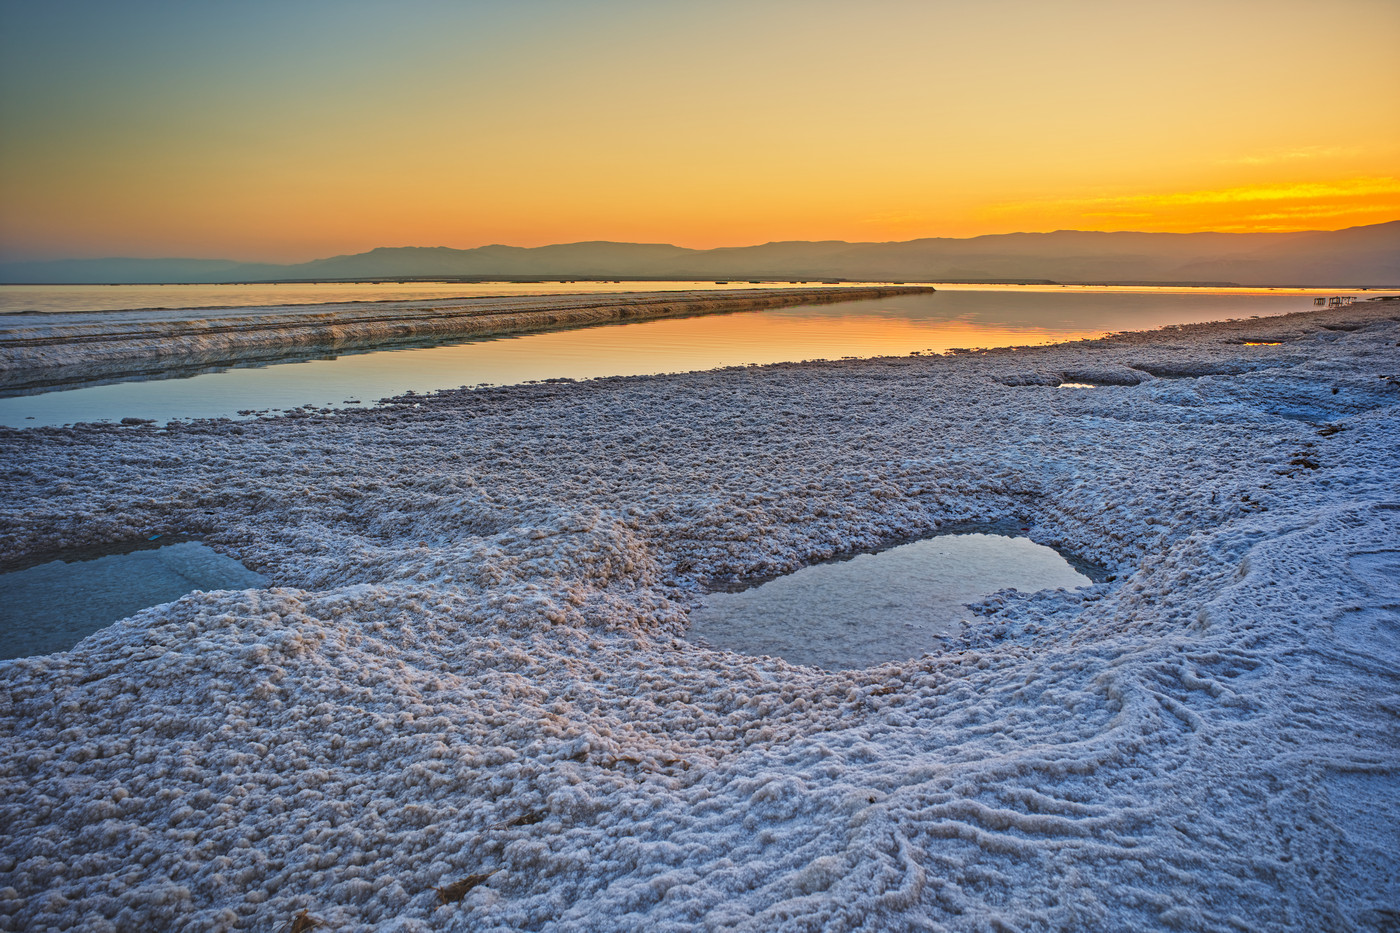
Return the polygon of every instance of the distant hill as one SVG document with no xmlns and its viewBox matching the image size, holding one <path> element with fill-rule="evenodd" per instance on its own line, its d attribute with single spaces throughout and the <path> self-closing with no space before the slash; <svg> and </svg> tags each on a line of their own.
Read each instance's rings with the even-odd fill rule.
<svg viewBox="0 0 1400 933">
<path fill-rule="evenodd" d="M 466 250 L 443 247 L 384 248 L 293 265 L 249 264 L 218 260 L 164 259 L 104 259 L 0 264 L 0 283 L 183 283 L 443 277 L 527 277 L 701 279 L 779 278 L 920 281 L 998 281 L 1043 280 L 1065 283 L 1229 283 L 1250 286 L 1400 287 L 1400 220 L 1342 230 L 1289 233 L 1158 233 L 1057 231 L 872 243 L 790 241 L 751 246 L 696 250 L 662 244 L 588 242 L 529 248 L 495 245 Z"/>
</svg>

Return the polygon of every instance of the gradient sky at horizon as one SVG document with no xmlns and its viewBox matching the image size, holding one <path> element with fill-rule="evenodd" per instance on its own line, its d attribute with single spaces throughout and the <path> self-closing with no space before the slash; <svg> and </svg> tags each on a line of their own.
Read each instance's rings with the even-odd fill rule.
<svg viewBox="0 0 1400 933">
<path fill-rule="evenodd" d="M 1118 0 L 849 1 L 807 0 L 404 2 L 289 0 L 230 3 L 0 0 L 0 260 L 111 256 L 180 256 L 292 262 L 386 246 L 536 245 L 602 239 L 709 247 L 791 239 L 889 240 L 1057 229 L 1220 231 L 1327 229 L 1400 219 L 1400 5 L 1391 0 Z"/>
</svg>

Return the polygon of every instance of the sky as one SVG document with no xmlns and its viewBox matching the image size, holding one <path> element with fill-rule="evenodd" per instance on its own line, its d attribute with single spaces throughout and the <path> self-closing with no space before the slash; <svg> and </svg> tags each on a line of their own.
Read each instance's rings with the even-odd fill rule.
<svg viewBox="0 0 1400 933">
<path fill-rule="evenodd" d="M 500 0 L 98 2 L 0 0 L 0 261 L 121 256 L 295 262 L 389 246 L 541 245 L 588 240 L 662 242 L 698 248 L 793 240 L 887 241 L 1055 229 L 1242 232 L 1337 228 L 1400 219 L 1400 5 L 1394 0 L 965 0 Z"/>
</svg>

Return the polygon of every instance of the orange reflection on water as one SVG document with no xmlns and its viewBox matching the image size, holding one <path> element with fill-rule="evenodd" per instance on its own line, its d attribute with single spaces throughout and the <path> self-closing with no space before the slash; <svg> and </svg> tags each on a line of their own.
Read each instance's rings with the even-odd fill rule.
<svg viewBox="0 0 1400 933">
<path fill-rule="evenodd" d="M 883 314 L 810 314 L 783 310 L 699 316 L 547 332 L 432 347 L 347 355 L 332 361 L 312 361 L 301 366 L 311 383 L 324 386 L 332 377 L 341 390 L 369 400 L 412 387 L 421 392 L 460 385 L 505 384 L 554 378 L 576 379 L 705 370 L 729 366 L 850 357 L 906 356 L 912 353 L 943 353 L 953 349 L 1036 345 L 1096 336 L 1103 332 L 983 324 L 958 320 L 919 321 Z M 262 380 L 292 376 L 291 367 L 274 367 L 261 371 Z"/>
<path fill-rule="evenodd" d="M 0 284 L 0 313 L 86 311 L 280 306 L 351 302 L 412 301 L 482 297 L 587 294 L 666 291 L 699 291 L 833 287 L 861 287 L 869 283 L 847 282 L 740 280 L 583 281 L 570 279 L 551 281 L 422 282 L 389 280 L 374 282 L 276 283 L 165 285 L 22 285 Z"/>
<path fill-rule="evenodd" d="M 916 352 L 945 353 L 949 350 L 1034 345 L 1100 336 L 1104 332 L 1038 327 L 1020 327 L 956 320 L 917 320 L 881 314 L 798 314 L 788 311 L 743 313 L 651 321 L 643 331 L 595 328 L 568 334 L 538 334 L 521 343 L 530 343 L 529 353 L 550 353 L 554 344 L 597 365 L 599 372 L 645 372 L 708 369 L 716 366 L 851 357 L 900 356 Z"/>
<path fill-rule="evenodd" d="M 0 400 L 0 424 L 22 427 L 134 416 L 157 419 L 232 416 L 239 411 L 369 402 L 409 391 L 426 393 L 458 386 L 653 374 L 777 362 L 946 352 L 950 350 L 1036 345 L 1094 337 L 1106 333 L 1216 320 L 1238 320 L 1308 309 L 1314 296 L 1305 290 L 953 285 L 933 293 L 737 313 L 644 321 L 412 348 L 400 348 L 205 373 L 194 377 L 94 386 Z"/>
</svg>

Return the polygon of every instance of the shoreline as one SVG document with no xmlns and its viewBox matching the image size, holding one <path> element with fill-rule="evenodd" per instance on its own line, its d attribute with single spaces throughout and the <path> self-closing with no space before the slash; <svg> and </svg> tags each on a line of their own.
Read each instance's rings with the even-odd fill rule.
<svg viewBox="0 0 1400 933">
<path fill-rule="evenodd" d="M 189 319 L 179 315 L 180 309 L 161 309 L 113 314 L 85 312 L 26 315 L 23 321 L 0 320 L 0 388 L 19 389 L 107 378 L 156 370 L 253 361 L 269 362 L 314 348 L 335 350 L 368 349 L 430 339 L 478 337 L 571 328 L 583 325 L 745 311 L 933 292 L 927 286 L 886 286 L 866 288 L 755 289 L 731 292 L 695 291 L 485 298 L 203 309 L 201 318 Z"/>
<path fill-rule="evenodd" d="M 1400 491 L 1392 467 L 1400 430 L 1400 308 L 1381 303 L 1123 335 L 1059 345 L 446 391 L 379 407 L 249 420 L 6 430 L 0 556 L 167 533 L 192 533 L 270 578 L 268 589 L 196 593 L 115 624 L 64 653 L 0 663 L 0 729 L 9 790 L 0 803 L 10 841 L 0 859 L 0 916 L 13 927 L 275 928 L 303 909 L 335 930 L 715 928 L 1226 928 L 1233 918 L 1267 916 L 1276 930 L 1379 927 L 1400 894 L 1392 827 L 1373 817 L 1400 802 L 1391 695 L 1400 672 Z M 1116 579 L 1073 591 L 1002 592 L 970 608 L 966 630 L 944 651 L 859 671 L 826 671 L 708 649 L 685 639 L 686 613 L 711 590 L 957 524 L 1005 520 L 1115 572 Z M 436 892 L 490 872 L 448 904 Z"/>
</svg>

